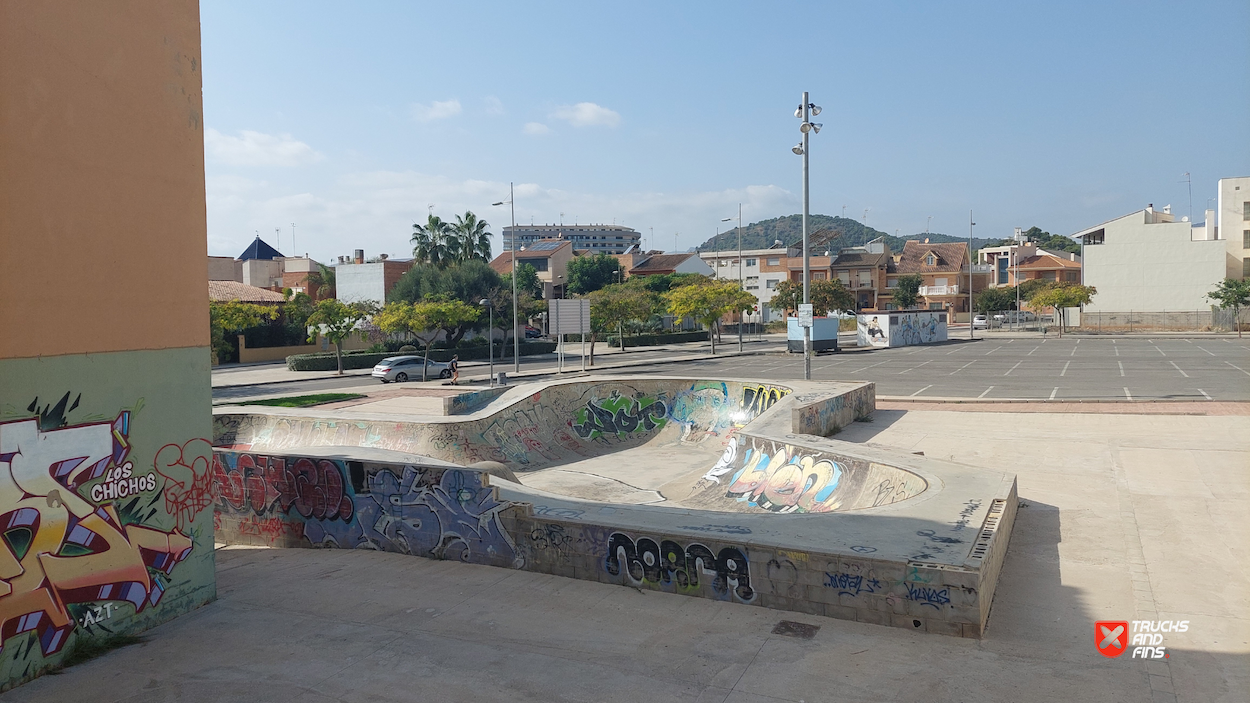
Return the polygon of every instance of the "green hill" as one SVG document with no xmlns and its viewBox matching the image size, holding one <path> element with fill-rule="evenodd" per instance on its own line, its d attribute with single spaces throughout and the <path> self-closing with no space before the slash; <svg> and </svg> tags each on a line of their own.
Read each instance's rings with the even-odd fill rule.
<svg viewBox="0 0 1250 703">
<path fill-rule="evenodd" d="M 884 237 L 891 250 L 896 253 L 901 252 L 907 239 L 922 241 L 927 237 L 933 243 L 967 241 L 966 238 L 934 233 L 921 233 L 904 237 L 890 235 L 870 227 L 850 218 L 814 214 L 809 217 L 810 247 L 823 247 L 829 236 L 837 233 L 841 235 L 830 244 L 837 248 L 861 245 L 878 237 Z M 802 216 L 797 214 L 760 221 L 744 226 L 742 232 L 742 245 L 744 249 L 758 249 L 771 247 L 779 239 L 784 246 L 800 242 L 802 237 Z M 734 228 L 709 239 L 697 248 L 701 251 L 735 250 L 738 246 L 738 231 Z M 979 248 L 986 245 L 989 240 L 976 238 L 973 246 Z"/>
</svg>

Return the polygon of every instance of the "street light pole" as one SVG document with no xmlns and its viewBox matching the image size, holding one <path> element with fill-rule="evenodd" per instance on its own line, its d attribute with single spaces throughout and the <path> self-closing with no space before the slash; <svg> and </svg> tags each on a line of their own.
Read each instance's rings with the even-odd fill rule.
<svg viewBox="0 0 1250 703">
<path fill-rule="evenodd" d="M 517 235 L 516 227 L 513 183 L 511 181 L 509 187 L 510 196 L 507 202 L 510 206 L 512 226 L 511 249 L 511 271 L 513 312 L 514 360 L 514 373 L 519 374 L 519 322 L 517 280 L 516 249 Z M 504 204 L 504 201 L 493 203 L 493 207 Z"/>
<path fill-rule="evenodd" d="M 974 321 L 975 315 L 973 297 L 973 258 L 972 254 L 973 248 L 973 228 L 975 224 L 973 217 L 973 212 L 970 208 L 970 223 L 968 253 L 969 261 L 969 275 L 968 288 L 969 310 L 970 340 L 975 340 L 975 332 Z"/>
<path fill-rule="evenodd" d="M 1014 329 L 1019 330 L 1021 315 L 1020 307 L 1021 303 L 1020 294 L 1019 263 L 1019 256 L 1020 240 L 1022 229 L 1017 226 L 1014 231 L 1014 235 L 1013 240 L 1015 244 L 1012 249 L 1012 255 L 1015 265 L 1015 274 L 1014 279 L 1016 294 L 1016 308 L 1014 318 Z"/>
<path fill-rule="evenodd" d="M 802 142 L 791 150 L 802 157 L 803 193 L 802 233 L 803 263 L 803 308 L 810 310 L 810 295 L 809 288 L 810 276 L 809 231 L 810 195 L 809 182 L 809 133 L 819 132 L 823 125 L 810 122 L 809 117 L 819 115 L 821 108 L 809 102 L 809 93 L 805 90 L 802 94 L 802 103 L 795 112 L 795 117 L 803 119 L 800 128 L 802 135 Z M 804 380 L 811 380 L 811 356 L 812 350 L 811 327 L 804 325 Z"/>
<path fill-rule="evenodd" d="M 737 220 L 738 222 L 738 257 L 739 278 L 740 288 L 745 291 L 745 283 L 742 232 L 742 226 L 741 203 L 739 203 Z M 743 350 L 743 335 L 744 311 L 739 311 L 738 340 L 738 350 L 741 354 Z M 722 222 L 732 221 L 732 218 L 723 218 Z"/>
<path fill-rule="evenodd" d="M 488 332 L 487 336 L 488 344 L 489 374 L 488 380 L 490 388 L 494 386 L 493 355 L 493 306 L 489 299 L 484 298 L 478 303 L 488 308 Z"/>
</svg>

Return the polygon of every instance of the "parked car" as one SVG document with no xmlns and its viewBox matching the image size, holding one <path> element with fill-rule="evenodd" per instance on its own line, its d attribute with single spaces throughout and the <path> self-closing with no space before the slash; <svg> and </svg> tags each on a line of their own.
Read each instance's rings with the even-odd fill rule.
<svg viewBox="0 0 1250 703">
<path fill-rule="evenodd" d="M 542 332 L 537 328 L 530 325 L 526 325 L 524 329 L 524 337 L 527 339 L 534 338 L 538 338 L 542 336 Z"/>
<path fill-rule="evenodd" d="M 383 383 L 396 382 L 402 382 L 422 379 L 422 367 L 423 357 L 417 356 L 397 356 L 385 358 L 373 368 L 372 377 L 380 379 Z M 430 360 L 427 367 L 426 378 L 451 378 L 451 371 L 447 363 Z"/>
<path fill-rule="evenodd" d="M 989 323 L 986 315 L 982 314 L 979 314 L 974 316 L 972 324 L 974 329 L 988 329 Z"/>
</svg>

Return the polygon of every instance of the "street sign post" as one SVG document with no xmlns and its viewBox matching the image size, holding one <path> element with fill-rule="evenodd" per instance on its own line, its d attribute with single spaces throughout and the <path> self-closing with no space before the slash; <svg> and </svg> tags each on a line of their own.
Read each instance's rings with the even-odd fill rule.
<svg viewBox="0 0 1250 703">
<path fill-rule="evenodd" d="M 805 327 L 809 328 L 813 326 L 813 304 L 800 304 L 798 308 L 798 323 L 801 327 Z"/>
<path fill-rule="evenodd" d="M 555 335 L 558 341 L 558 372 L 563 372 L 564 354 L 563 336 L 569 334 L 578 334 L 583 336 L 590 333 L 590 320 L 589 299 L 554 299 L 549 301 L 549 314 L 550 334 Z M 583 370 L 586 357 L 583 352 Z"/>
</svg>

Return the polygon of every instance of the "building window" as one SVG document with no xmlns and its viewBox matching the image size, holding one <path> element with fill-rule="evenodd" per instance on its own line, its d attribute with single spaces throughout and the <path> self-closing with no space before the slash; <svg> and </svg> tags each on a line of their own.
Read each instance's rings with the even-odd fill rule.
<svg viewBox="0 0 1250 703">
<path fill-rule="evenodd" d="M 1243 278 L 1250 277 L 1250 258 L 1244 258 L 1243 261 Z"/>
<path fill-rule="evenodd" d="M 838 271 L 837 276 L 838 280 L 842 283 L 843 286 L 849 286 L 850 282 L 850 276 L 848 271 Z"/>
<path fill-rule="evenodd" d="M 996 259 L 997 273 L 997 285 L 1004 285 L 1008 283 L 1008 269 L 1009 259 L 1006 257 L 999 257 Z"/>
<path fill-rule="evenodd" d="M 868 270 L 860 270 L 858 273 L 858 285 L 861 287 L 870 287 L 872 284 L 872 271 Z"/>
<path fill-rule="evenodd" d="M 826 272 L 820 271 L 812 272 L 812 280 L 826 280 Z"/>
<path fill-rule="evenodd" d="M 893 303 L 886 303 L 885 306 L 885 310 L 889 311 L 898 309 L 897 305 Z"/>
<path fill-rule="evenodd" d="M 1040 273 L 1040 278 L 1047 281 L 1056 281 L 1056 271 L 1044 271 Z"/>
<path fill-rule="evenodd" d="M 926 256 L 924 261 L 927 266 L 934 266 L 936 261 L 935 256 L 931 253 Z"/>
<path fill-rule="evenodd" d="M 928 310 L 944 310 L 944 304 L 940 302 L 932 302 L 928 304 Z"/>
<path fill-rule="evenodd" d="M 1070 283 L 1077 283 L 1079 279 L 1079 272 L 1075 271 L 1064 271 L 1064 281 Z"/>
<path fill-rule="evenodd" d="M 776 279 L 768 279 L 766 282 L 766 288 L 770 290 L 775 290 L 779 281 Z"/>
<path fill-rule="evenodd" d="M 898 279 L 896 278 L 887 278 L 886 285 L 887 289 L 892 289 L 897 287 Z"/>
<path fill-rule="evenodd" d="M 1250 230 L 1243 230 L 1243 249 L 1250 249 Z"/>
<path fill-rule="evenodd" d="M 1243 202 L 1243 220 L 1247 220 L 1250 221 L 1250 201 L 1245 201 L 1247 202 Z"/>
<path fill-rule="evenodd" d="M 767 265 L 772 266 L 780 266 L 780 261 L 779 257 L 772 257 L 767 259 Z"/>
<path fill-rule="evenodd" d="M 746 266 L 750 267 L 757 266 L 757 259 L 752 258 L 748 258 L 747 260 L 746 258 Z"/>
</svg>

